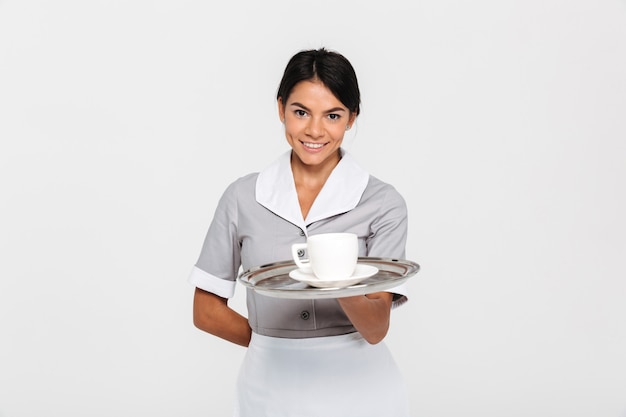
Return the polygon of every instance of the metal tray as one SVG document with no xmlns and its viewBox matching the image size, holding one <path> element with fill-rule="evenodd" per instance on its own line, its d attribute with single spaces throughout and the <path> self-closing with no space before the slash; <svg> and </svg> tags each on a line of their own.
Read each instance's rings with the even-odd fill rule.
<svg viewBox="0 0 626 417">
<path fill-rule="evenodd" d="M 416 274 L 420 268 L 418 264 L 412 261 L 388 258 L 360 257 L 357 263 L 372 265 L 379 269 L 378 273 L 354 285 L 342 288 L 315 288 L 289 277 L 289 272 L 297 267 L 293 261 L 279 262 L 255 267 L 241 273 L 238 279 L 245 286 L 263 295 L 280 298 L 295 299 L 313 299 L 336 298 L 360 295 L 387 290 L 402 284 L 410 277 Z"/>
</svg>

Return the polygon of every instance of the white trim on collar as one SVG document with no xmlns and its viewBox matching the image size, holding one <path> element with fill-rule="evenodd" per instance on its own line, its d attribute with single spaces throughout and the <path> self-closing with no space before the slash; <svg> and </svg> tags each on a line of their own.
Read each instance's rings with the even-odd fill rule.
<svg viewBox="0 0 626 417">
<path fill-rule="evenodd" d="M 339 163 L 334 169 L 311 207 L 306 219 L 302 218 L 290 162 L 291 150 L 284 153 L 276 161 L 259 173 L 256 183 L 256 201 L 277 215 L 299 227 L 306 233 L 306 225 L 336 215 L 352 210 L 356 207 L 369 181 L 369 174 L 359 166 L 356 162 L 346 151 L 342 149 L 342 157 Z"/>
</svg>

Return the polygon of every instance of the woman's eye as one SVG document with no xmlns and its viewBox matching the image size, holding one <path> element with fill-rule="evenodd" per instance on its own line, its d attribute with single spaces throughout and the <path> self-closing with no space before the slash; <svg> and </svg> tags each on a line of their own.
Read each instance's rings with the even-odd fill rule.
<svg viewBox="0 0 626 417">
<path fill-rule="evenodd" d="M 306 116 L 306 112 L 303 110 L 297 109 L 299 110 L 295 110 L 295 112 L 296 116 L 301 117 L 302 117 Z"/>
<path fill-rule="evenodd" d="M 334 120 L 339 120 L 341 116 L 337 114 L 329 114 L 328 116 L 330 119 L 336 121 Z"/>
</svg>

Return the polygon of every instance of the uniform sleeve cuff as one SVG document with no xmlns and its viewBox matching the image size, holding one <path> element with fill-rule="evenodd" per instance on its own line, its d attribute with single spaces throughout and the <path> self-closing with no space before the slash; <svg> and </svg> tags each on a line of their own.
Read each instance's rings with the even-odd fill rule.
<svg viewBox="0 0 626 417">
<path fill-rule="evenodd" d="M 232 281 L 216 277 L 194 266 L 190 275 L 189 276 L 188 281 L 191 285 L 224 298 L 230 298 L 234 296 L 236 285 L 236 281 Z"/>
<path fill-rule="evenodd" d="M 405 283 L 385 291 L 393 293 L 392 309 L 398 307 L 402 305 L 408 301 L 408 289 Z"/>
</svg>

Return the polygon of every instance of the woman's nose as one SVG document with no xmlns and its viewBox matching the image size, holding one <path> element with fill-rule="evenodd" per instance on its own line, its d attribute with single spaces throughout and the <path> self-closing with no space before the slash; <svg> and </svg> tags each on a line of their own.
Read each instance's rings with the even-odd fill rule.
<svg viewBox="0 0 626 417">
<path fill-rule="evenodd" d="M 323 130 L 322 121 L 316 118 L 311 118 L 307 126 L 307 130 L 306 132 L 309 136 L 314 137 L 319 137 L 323 136 Z"/>
</svg>

